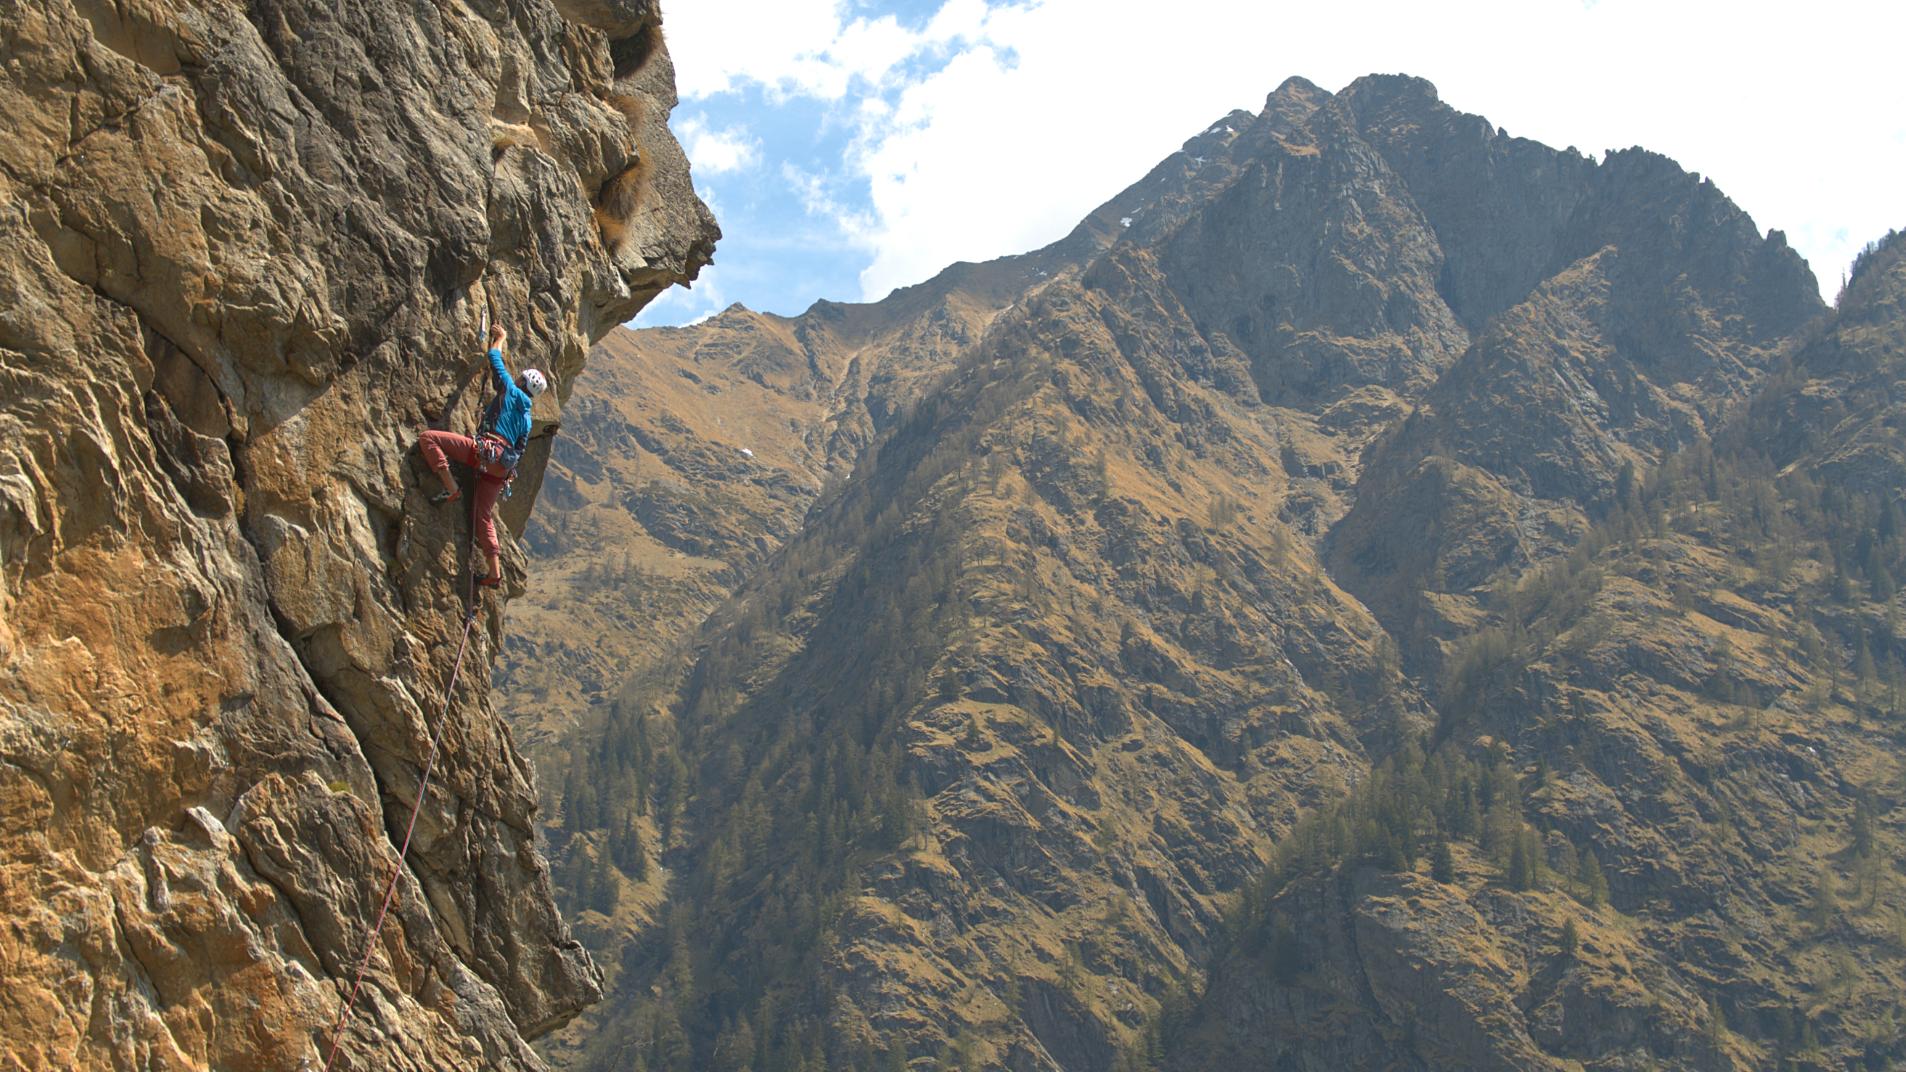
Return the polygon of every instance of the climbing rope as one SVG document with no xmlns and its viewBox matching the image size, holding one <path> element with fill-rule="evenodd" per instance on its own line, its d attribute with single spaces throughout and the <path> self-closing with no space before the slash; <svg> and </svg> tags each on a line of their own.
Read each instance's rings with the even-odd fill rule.
<svg viewBox="0 0 1906 1072">
<path fill-rule="evenodd" d="M 363 980 L 394 897 L 396 886 L 404 870 L 412 837 L 434 767 L 443 731 L 448 723 L 448 709 L 461 668 L 469 637 L 476 618 L 476 609 L 473 602 L 465 616 L 464 627 L 451 676 L 446 690 L 421 780 L 400 851 L 397 865 L 387 886 L 379 912 L 370 934 L 348 998 L 340 1013 L 324 1068 L 328 1072 L 333 1066 L 344 1031 L 351 1017 Z"/>
<path fill-rule="evenodd" d="M 460 673 L 471 632 L 477 617 L 479 593 L 473 575 L 470 582 L 463 628 L 452 671 L 447 683 L 423 772 L 399 854 L 398 861 L 385 891 L 380 909 L 369 935 L 346 1002 L 341 1010 L 324 1064 L 325 1072 L 332 1069 L 380 934 L 395 896 L 396 886 L 406 867 L 408 852 L 434 768 L 444 730 L 447 726 L 449 708 Z M 486 303 L 481 315 L 480 338 L 487 336 L 490 314 Z M 474 548 L 475 533 L 472 525 L 469 550 Z"/>
</svg>

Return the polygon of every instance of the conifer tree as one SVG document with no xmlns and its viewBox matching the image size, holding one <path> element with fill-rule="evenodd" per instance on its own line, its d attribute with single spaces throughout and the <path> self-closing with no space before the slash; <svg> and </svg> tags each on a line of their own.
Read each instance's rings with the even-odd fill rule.
<svg viewBox="0 0 1906 1072">
<path fill-rule="evenodd" d="M 1533 827 L 1524 826 L 1519 835 L 1528 870 L 1528 880 L 1531 888 L 1544 885 L 1547 869 L 1545 863 L 1545 855 L 1540 836 Z"/>
<path fill-rule="evenodd" d="M 1855 855 L 1862 858 L 1872 855 L 1874 847 L 1871 810 L 1863 799 L 1855 802 L 1851 826 L 1851 848 Z"/>
<path fill-rule="evenodd" d="M 1517 837 L 1513 839 L 1507 873 L 1507 880 L 1511 889 L 1522 891 L 1530 889 L 1534 883 L 1532 862 L 1529 858 L 1523 838 Z"/>
<path fill-rule="evenodd" d="M 628 846 L 627 853 L 629 866 L 626 873 L 637 882 L 645 881 L 648 876 L 648 856 L 641 835 L 639 826 L 632 822 L 629 827 L 627 836 Z"/>
<path fill-rule="evenodd" d="M 1709 995 L 1707 1000 L 1708 1016 L 1706 1027 L 1706 1033 L 1711 1047 L 1718 1048 L 1724 1042 L 1728 1027 L 1725 1012 L 1717 997 Z"/>
<path fill-rule="evenodd" d="M 1581 881 L 1584 891 L 1584 901 L 1591 907 L 1599 907 L 1608 901 L 1609 886 L 1598 858 L 1591 849 L 1582 856 Z"/>
</svg>

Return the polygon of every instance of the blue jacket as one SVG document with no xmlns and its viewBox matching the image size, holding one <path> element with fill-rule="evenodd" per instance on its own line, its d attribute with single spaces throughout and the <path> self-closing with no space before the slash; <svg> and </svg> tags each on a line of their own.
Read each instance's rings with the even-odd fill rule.
<svg viewBox="0 0 1906 1072">
<path fill-rule="evenodd" d="M 518 386 L 504 363 L 500 349 L 491 349 L 488 353 L 496 383 L 497 395 L 486 415 L 485 425 L 520 450 L 526 446 L 530 430 L 531 397 Z"/>
</svg>

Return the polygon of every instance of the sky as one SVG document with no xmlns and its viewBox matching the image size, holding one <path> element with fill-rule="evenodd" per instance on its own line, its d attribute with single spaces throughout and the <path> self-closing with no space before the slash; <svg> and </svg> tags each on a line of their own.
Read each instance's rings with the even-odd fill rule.
<svg viewBox="0 0 1906 1072">
<path fill-rule="evenodd" d="M 1064 235 L 1078 220 L 1231 109 L 1261 110 L 1265 96 L 1288 76 L 1300 75 L 1333 92 L 1366 72 L 1407 73 L 1430 79 L 1444 101 L 1524 137 L 1594 155 L 1639 144 L 1711 179 L 1765 229 L 1780 229 L 1810 263 L 1829 302 L 1863 245 L 1906 223 L 1906 79 L 1898 75 L 1906 7 L 1900 0 L 1735 0 L 1311 0 L 1303 4 L 1233 0 L 674 0 L 664 0 L 664 26 L 682 97 L 672 124 L 689 155 L 697 188 L 725 230 L 714 261 L 692 289 L 673 288 L 642 312 L 637 326 L 690 323 L 739 302 L 758 310 L 794 315 L 816 300 L 872 301 L 954 263 L 1028 251 Z"/>
</svg>

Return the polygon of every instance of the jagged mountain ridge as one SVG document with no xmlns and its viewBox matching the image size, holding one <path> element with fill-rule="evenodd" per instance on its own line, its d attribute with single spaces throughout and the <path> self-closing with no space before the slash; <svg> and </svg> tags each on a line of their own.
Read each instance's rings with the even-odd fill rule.
<svg viewBox="0 0 1906 1072">
<path fill-rule="evenodd" d="M 1332 95 L 1293 79 L 1254 117 L 1228 116 L 1134 188 L 1157 196 L 1155 214 L 1116 198 L 1080 228 L 1112 240 L 1077 269 L 1034 278 L 963 345 L 936 352 L 908 408 L 836 464 L 854 472 L 809 510 L 782 549 L 749 562 L 735 598 L 586 721 L 556 838 L 590 940 L 624 952 L 612 999 L 559 1053 L 578 1066 L 868 1067 L 934 1059 L 977 1067 L 1106 1068 L 1226 943 L 1220 921 L 1229 897 L 1301 815 L 1329 802 L 1407 739 L 1508 742 L 1522 779 L 1544 764 L 1579 764 L 1579 801 L 1531 793 L 1529 827 L 1608 848 L 1616 907 L 1648 922 L 1638 939 L 1580 921 L 1599 958 L 1584 995 L 1655 985 L 1653 1030 L 1560 1036 L 1516 1023 L 1529 991 L 1499 988 L 1486 1022 L 1407 1004 L 1385 1004 L 1358 1054 L 1619 1066 L 1643 1053 L 1687 1067 L 1758 1067 L 1772 1044 L 1747 1031 L 1735 1043 L 1657 1052 L 1676 1030 L 1714 1024 L 1709 1000 L 1756 1003 L 1795 987 L 1801 961 L 1785 960 L 1757 993 L 1716 997 L 1707 959 L 1692 976 L 1664 966 L 1691 937 L 1685 903 L 1658 911 L 1631 872 L 1685 838 L 1686 743 L 1650 744 L 1649 691 L 1622 684 L 1528 734 L 1520 724 L 1582 688 L 1519 684 L 1488 717 L 1446 677 L 1520 605 L 1499 594 L 1570 558 L 1623 496 L 1746 409 L 1823 311 L 1805 263 L 1703 181 L 1639 150 L 1595 162 L 1502 134 L 1441 104 L 1421 80 L 1373 76 Z M 665 376 L 679 356 L 738 370 L 735 310 L 698 329 L 634 335 L 631 347 Z M 1457 853 L 1462 888 L 1529 919 L 1526 891 L 1498 897 L 1495 846 Z M 1448 1018 L 1467 1048 L 1396 1049 L 1396 1016 Z M 1546 957 L 1543 929 L 1513 934 L 1485 918 L 1486 956 Z M 920 316 L 915 307 L 875 303 L 753 323 Z M 1745 754 L 1755 779 L 1813 745 L 1776 735 Z M 1418 875 L 1400 916 L 1468 896 Z M 1372 933 L 1396 966 L 1422 953 L 1406 925 Z M 637 804 L 577 806 L 592 771 Z M 1561 919 L 1571 892 L 1548 880 L 1536 918 Z M 1540 644 L 1592 645 L 1596 634 L 1538 625 Z M 1863 783 L 1892 776 L 1884 752 L 1859 749 Z M 1628 811 L 1621 796 L 1629 770 L 1659 775 Z M 1572 734 L 1603 742 L 1586 758 L 1560 747 Z M 1787 861 L 1811 859 L 1820 841 L 1797 839 Z M 1644 647 L 1678 643 L 1634 628 Z M 892 361 L 876 344 L 854 358 Z"/>
<path fill-rule="evenodd" d="M 717 232 L 666 124 L 676 94 L 653 3 L 521 0 L 466 6 L 309 2 L 107 4 L 59 1 L 0 4 L 6 61 L 0 91 L 10 130 L 0 151 L 0 432 L 0 815 L 6 1000 L 0 1003 L 0 1064 L 22 1068 L 278 1069 L 319 1066 L 393 871 L 464 621 L 468 529 L 461 510 L 429 507 L 411 447 L 427 421 L 470 431 L 477 420 L 481 309 L 513 329 L 512 359 L 548 369 L 555 387 L 537 405 L 538 436 L 503 520 L 520 531 L 564 400 L 595 338 L 707 263 Z M 336 1068 L 541 1069 L 527 1040 L 561 1025 L 599 995 L 599 974 L 558 913 L 536 835 L 534 779 L 493 706 L 485 671 L 505 628 L 499 602 L 482 607 L 409 858 Z"/>
</svg>

